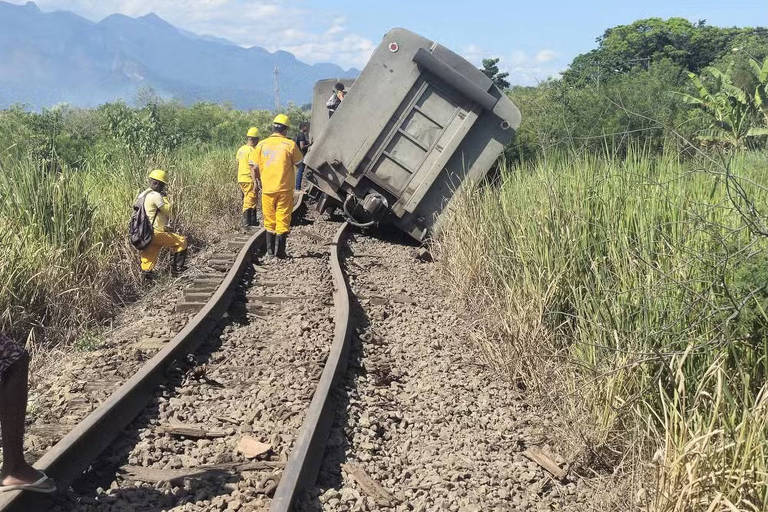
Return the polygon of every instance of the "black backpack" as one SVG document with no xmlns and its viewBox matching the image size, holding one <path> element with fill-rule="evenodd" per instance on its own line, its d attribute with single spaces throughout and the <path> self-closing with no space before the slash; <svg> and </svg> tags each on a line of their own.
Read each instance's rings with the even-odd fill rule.
<svg viewBox="0 0 768 512">
<path fill-rule="evenodd" d="M 334 90 L 329 98 L 326 103 L 326 108 L 330 111 L 335 111 L 339 106 L 341 102 L 335 90 Z"/>
<path fill-rule="evenodd" d="M 153 238 L 154 232 L 153 225 L 155 220 L 149 221 L 144 205 L 144 201 L 148 192 L 139 195 L 133 207 L 133 211 L 129 226 L 130 243 L 138 250 L 144 250 L 149 246 Z M 157 216 L 157 211 L 155 217 Z"/>
</svg>

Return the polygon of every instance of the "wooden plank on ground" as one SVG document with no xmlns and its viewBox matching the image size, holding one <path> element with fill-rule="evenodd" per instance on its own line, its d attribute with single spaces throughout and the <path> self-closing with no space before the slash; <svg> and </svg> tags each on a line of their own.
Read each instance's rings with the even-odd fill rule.
<svg viewBox="0 0 768 512">
<path fill-rule="evenodd" d="M 543 450 L 537 446 L 531 446 L 523 452 L 524 456 L 536 463 L 559 480 L 563 480 L 567 475 L 567 471 L 563 469 Z"/>
<path fill-rule="evenodd" d="M 156 426 L 156 432 L 193 438 L 218 438 L 228 436 L 227 432 L 219 429 L 211 429 L 195 425 L 170 424 Z"/>
<path fill-rule="evenodd" d="M 177 469 L 165 469 L 130 465 L 122 466 L 120 472 L 124 478 L 135 481 L 154 483 L 166 482 L 175 483 L 188 479 L 199 479 L 216 477 L 225 473 L 253 471 L 270 471 L 284 467 L 285 462 L 267 461 L 258 461 L 243 463 L 229 463 Z"/>
<path fill-rule="evenodd" d="M 374 480 L 367 474 L 363 468 L 355 464 L 349 463 L 344 463 L 341 468 L 360 486 L 362 491 L 372 498 L 378 505 L 382 506 L 391 507 L 395 505 L 395 497 L 390 493 L 380 484 Z"/>
<path fill-rule="evenodd" d="M 262 302 L 272 304 L 280 304 L 291 301 L 302 300 L 309 300 L 315 297 L 311 295 L 304 295 L 300 296 L 296 295 L 275 296 L 253 295 L 249 295 L 248 298 L 249 300 Z"/>
</svg>

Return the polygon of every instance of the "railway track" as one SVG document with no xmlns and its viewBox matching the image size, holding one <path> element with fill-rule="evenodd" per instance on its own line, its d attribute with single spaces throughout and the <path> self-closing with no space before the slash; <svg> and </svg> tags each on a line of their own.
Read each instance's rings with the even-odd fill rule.
<svg viewBox="0 0 768 512">
<path fill-rule="evenodd" d="M 295 228 L 290 241 L 294 259 L 253 265 L 254 255 L 264 248 L 264 231 L 231 241 L 230 248 L 240 251 L 210 259 L 208 265 L 221 272 L 202 274 L 186 289 L 175 310 L 191 318 L 171 340 L 154 339 L 160 349 L 121 385 L 111 380 L 116 389 L 47 451 L 34 465 L 58 480 L 63 487 L 73 482 L 73 490 L 53 497 L 20 492 L 0 494 L 0 511 L 69 510 L 160 510 L 183 504 L 178 510 L 262 510 L 290 510 L 296 495 L 314 483 L 335 409 L 330 393 L 345 368 L 349 334 L 349 297 L 339 258 L 348 227 L 314 217 Z"/>
</svg>

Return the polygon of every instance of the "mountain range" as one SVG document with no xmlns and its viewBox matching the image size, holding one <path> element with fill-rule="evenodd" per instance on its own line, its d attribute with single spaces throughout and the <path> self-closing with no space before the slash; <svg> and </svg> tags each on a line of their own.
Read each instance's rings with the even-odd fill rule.
<svg viewBox="0 0 768 512">
<path fill-rule="evenodd" d="M 297 60 L 294 55 L 284 51 L 271 52 L 259 47 L 244 48 L 226 40 L 210 36 L 201 36 L 176 28 L 155 14 L 135 18 L 115 13 L 96 23 L 67 11 L 43 12 L 32 2 L 20 6 L 0 1 L 0 109 L 19 102 L 36 109 L 64 102 L 79 106 L 93 106 L 120 99 L 131 102 L 141 88 L 150 87 L 160 96 L 190 103 L 197 101 L 227 102 L 240 109 L 274 108 L 274 68 L 279 68 L 281 103 L 305 104 L 311 101 L 312 88 L 317 79 L 354 77 L 360 72 L 355 69 L 345 70 L 331 63 L 308 64 Z"/>
</svg>

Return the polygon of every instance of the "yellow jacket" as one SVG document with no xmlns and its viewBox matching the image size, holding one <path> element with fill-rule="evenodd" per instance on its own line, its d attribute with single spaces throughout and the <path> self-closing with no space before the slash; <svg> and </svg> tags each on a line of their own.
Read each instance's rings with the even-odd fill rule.
<svg viewBox="0 0 768 512">
<path fill-rule="evenodd" d="M 245 144 L 239 148 L 236 154 L 236 158 L 238 165 L 237 181 L 243 183 L 248 183 L 253 182 L 249 165 L 250 155 L 253 147 L 247 144 Z"/>
<path fill-rule="evenodd" d="M 148 189 L 145 191 L 144 206 L 148 219 L 153 223 L 154 230 L 158 232 L 164 232 L 167 230 L 170 220 L 171 204 L 167 197 L 163 196 L 158 192 Z"/>
<path fill-rule="evenodd" d="M 294 141 L 276 132 L 258 143 L 251 153 L 250 158 L 257 166 L 262 186 L 262 192 L 269 194 L 279 192 L 292 191 L 295 186 L 295 166 L 304 158 Z"/>
</svg>

